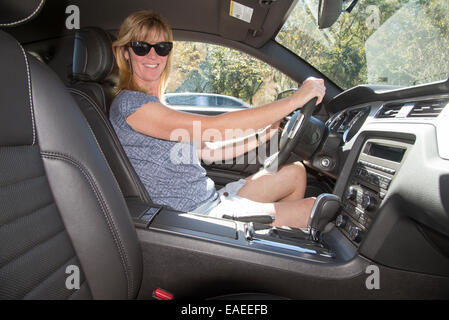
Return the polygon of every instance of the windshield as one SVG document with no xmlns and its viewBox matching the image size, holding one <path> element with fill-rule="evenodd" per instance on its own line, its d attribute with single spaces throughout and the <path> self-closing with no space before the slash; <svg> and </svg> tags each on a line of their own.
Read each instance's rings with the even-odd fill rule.
<svg viewBox="0 0 449 320">
<path fill-rule="evenodd" d="M 317 25 L 317 14 L 318 0 L 299 0 L 275 40 L 297 54 L 342 88 L 347 89 L 362 83 L 406 86 L 442 80 L 448 77 L 449 65 L 449 0 L 360 0 L 350 13 L 343 13 L 331 28 L 320 30 Z M 350 1 L 344 1 L 344 7 L 348 7 Z"/>
</svg>

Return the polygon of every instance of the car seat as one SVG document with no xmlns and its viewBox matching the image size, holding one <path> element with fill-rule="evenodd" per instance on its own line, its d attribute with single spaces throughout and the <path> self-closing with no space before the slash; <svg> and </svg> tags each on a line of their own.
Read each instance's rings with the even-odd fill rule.
<svg viewBox="0 0 449 320">
<path fill-rule="evenodd" d="M 107 114 L 113 95 L 113 87 L 110 81 L 114 69 L 115 63 L 112 51 L 112 36 L 102 29 L 94 27 L 88 27 L 76 31 L 74 39 L 73 67 L 72 78 L 74 82 L 68 89 L 78 104 L 98 142 L 99 146 L 105 157 L 119 185 L 132 216 L 139 216 L 151 205 L 151 200 L 146 189 L 129 161 L 109 120 Z"/>
<path fill-rule="evenodd" d="M 76 103 L 54 72 L 35 58 L 27 54 L 18 42 L 5 32 L 0 31 L 0 68 L 7 77 L 1 77 L 0 86 L 2 100 L 0 107 L 0 299 L 89 299 L 132 299 L 137 297 L 142 277 L 142 256 L 135 229 L 119 186 L 111 171 L 94 135 Z M 79 269 L 80 278 L 80 290 L 69 289 L 66 285 L 68 267 Z"/>
</svg>

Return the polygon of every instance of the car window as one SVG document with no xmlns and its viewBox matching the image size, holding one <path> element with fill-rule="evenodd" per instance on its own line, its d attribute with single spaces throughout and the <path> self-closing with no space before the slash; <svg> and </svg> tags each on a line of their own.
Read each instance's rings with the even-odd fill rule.
<svg viewBox="0 0 449 320">
<path fill-rule="evenodd" d="M 342 14 L 331 28 L 319 30 L 317 26 L 317 11 L 318 1 L 306 0 L 299 0 L 276 37 L 276 41 L 297 54 L 345 90 L 362 83 L 406 86 L 441 80 L 448 78 L 449 62 L 449 20 L 447 14 L 449 10 L 449 0 L 379 0 L 359 1 L 351 12 Z"/>
<path fill-rule="evenodd" d="M 167 86 L 165 99 L 167 104 L 176 105 L 234 107 L 245 107 L 262 105 L 274 101 L 277 95 L 284 90 L 297 87 L 297 83 L 282 73 L 263 62 L 242 52 L 221 46 L 197 42 L 177 41 L 174 45 L 174 53 L 172 59 L 172 69 Z"/>
</svg>

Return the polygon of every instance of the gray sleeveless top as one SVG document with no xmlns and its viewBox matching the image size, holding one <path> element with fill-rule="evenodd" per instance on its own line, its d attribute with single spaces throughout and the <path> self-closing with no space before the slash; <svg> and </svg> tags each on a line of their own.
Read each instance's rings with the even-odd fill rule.
<svg viewBox="0 0 449 320">
<path fill-rule="evenodd" d="M 153 202 L 157 204 L 165 205 L 173 209 L 183 211 L 191 211 L 207 202 L 211 201 L 217 197 L 214 182 L 206 176 L 206 171 L 201 165 L 193 143 L 176 142 L 159 139 L 136 132 L 126 122 L 126 118 L 133 113 L 143 105 L 150 102 L 159 102 L 158 98 L 141 92 L 125 90 L 120 92 L 114 100 L 110 109 L 110 120 L 127 155 L 136 172 L 145 186 Z"/>
</svg>

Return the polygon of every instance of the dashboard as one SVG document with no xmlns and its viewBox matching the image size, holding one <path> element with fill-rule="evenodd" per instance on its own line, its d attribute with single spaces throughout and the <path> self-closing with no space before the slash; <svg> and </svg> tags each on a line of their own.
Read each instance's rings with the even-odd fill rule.
<svg viewBox="0 0 449 320">
<path fill-rule="evenodd" d="M 326 122 L 326 126 L 330 132 L 335 132 L 342 135 L 342 139 L 344 143 L 349 142 L 359 130 L 364 123 L 370 112 L 371 108 L 370 106 L 365 106 L 363 107 L 350 108 L 342 111 L 335 114 Z"/>
<path fill-rule="evenodd" d="M 322 174 L 332 177 L 336 181 L 332 193 L 342 198 L 342 204 L 333 220 L 326 227 L 319 242 L 311 241 L 307 233 L 286 228 L 272 228 L 262 224 L 223 220 L 191 214 L 161 211 L 148 228 L 158 236 L 142 232 L 141 236 L 152 249 L 163 243 L 169 243 L 178 250 L 184 246 L 195 252 L 202 251 L 208 255 L 223 254 L 234 262 L 243 260 L 245 266 L 249 264 L 253 275 L 255 266 L 276 267 L 275 276 L 261 272 L 264 284 L 271 279 L 279 279 L 278 274 L 286 271 L 285 283 L 301 283 L 301 288 L 311 279 L 309 290 L 323 291 L 331 282 L 337 292 L 358 292 L 353 297 L 363 297 L 377 293 L 365 289 L 367 267 L 375 265 L 381 270 L 381 287 L 387 294 L 376 297 L 429 295 L 448 297 L 449 261 L 449 160 L 445 147 L 449 138 L 449 82 L 434 86 L 381 91 L 367 87 L 352 89 L 335 98 L 325 107 L 332 110 L 333 116 L 325 123 L 312 118 L 307 138 L 298 145 L 312 154 L 307 165 Z M 162 235 L 176 234 L 180 239 L 158 238 Z M 189 246 L 190 237 L 201 240 Z M 182 250 L 179 256 L 186 256 Z M 210 274 L 208 269 L 203 275 Z"/>
<path fill-rule="evenodd" d="M 396 100 L 376 100 L 389 91 L 379 94 L 375 91 L 371 90 L 372 101 L 351 106 L 354 99 L 349 99 L 352 95 L 351 90 L 341 95 L 348 95 L 348 106 L 339 106 L 339 110 L 335 112 L 325 123 L 320 134 L 323 138 L 321 144 L 315 151 L 312 159 L 305 163 L 310 167 L 322 173 L 337 179 L 345 163 L 346 157 L 358 135 L 374 126 L 376 130 L 386 133 L 391 132 L 396 132 L 398 128 L 404 128 L 408 125 L 415 127 L 430 125 L 436 129 L 434 140 L 437 144 L 437 154 L 444 159 L 449 160 L 449 144 L 444 140 L 449 138 L 449 129 L 447 125 L 449 113 L 449 108 L 445 108 L 449 103 L 449 88 L 445 93 L 429 94 L 421 96 L 408 98 L 404 97 Z M 327 108 L 331 109 L 333 100 Z M 337 100 L 342 97 L 338 95 Z M 306 147 L 302 144 L 301 148 Z"/>
<path fill-rule="evenodd" d="M 449 276 L 449 101 L 449 80 L 438 84 L 401 89 L 388 90 L 365 86 L 352 89 L 335 98 L 326 108 L 335 111 L 325 124 L 325 137 L 312 158 L 307 164 L 319 172 L 337 180 L 333 192 L 342 199 L 342 205 L 334 222 L 335 227 L 349 240 L 359 253 L 378 263 L 391 267 L 412 271 Z M 355 105 L 353 101 L 364 101 Z"/>
</svg>

